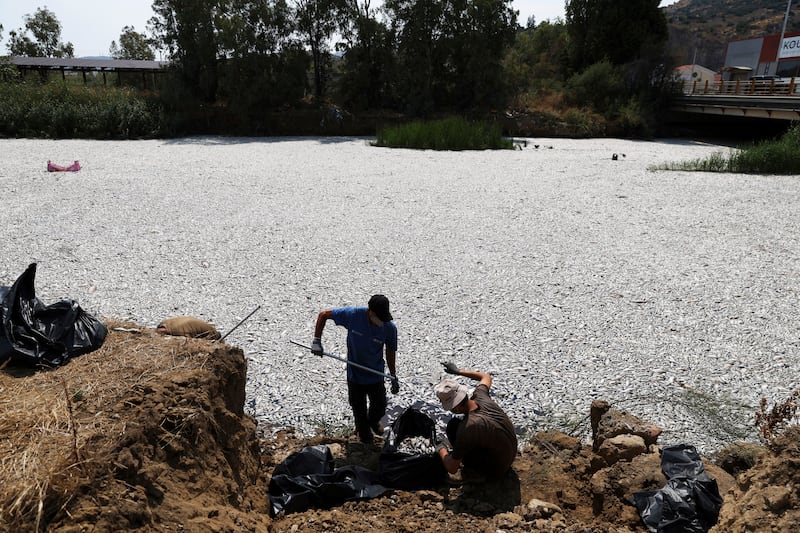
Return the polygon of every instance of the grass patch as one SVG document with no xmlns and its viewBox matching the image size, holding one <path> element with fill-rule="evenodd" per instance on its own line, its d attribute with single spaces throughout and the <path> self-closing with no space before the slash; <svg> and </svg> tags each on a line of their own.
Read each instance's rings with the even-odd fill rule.
<svg viewBox="0 0 800 533">
<path fill-rule="evenodd" d="M 444 150 L 479 150 L 514 149 L 513 141 L 502 136 L 499 125 L 476 121 L 469 121 L 460 117 L 452 117 L 443 119 L 430 121 L 415 121 L 404 125 L 382 129 L 378 132 L 375 146 L 397 148 Z"/>
<path fill-rule="evenodd" d="M 144 138 L 156 136 L 160 128 L 160 109 L 154 96 L 143 96 L 130 88 L 100 88 L 74 87 L 58 82 L 53 82 L 45 85 L 32 83 L 0 83 L 0 137 L 117 139 Z"/>
<path fill-rule="evenodd" d="M 664 163 L 650 168 L 652 170 L 671 170 L 738 173 L 747 174 L 762 174 L 785 175 L 800 174 L 800 124 L 794 123 L 782 137 L 778 139 L 762 141 L 749 146 L 731 151 L 727 153 L 717 152 L 705 158 L 681 162 Z"/>
<path fill-rule="evenodd" d="M 712 396 L 698 389 L 688 388 L 674 401 L 684 407 L 686 411 L 698 420 L 698 425 L 720 440 L 746 440 L 753 437 L 752 431 L 743 429 L 736 421 L 745 420 L 752 417 L 752 407 L 731 396 Z"/>
</svg>

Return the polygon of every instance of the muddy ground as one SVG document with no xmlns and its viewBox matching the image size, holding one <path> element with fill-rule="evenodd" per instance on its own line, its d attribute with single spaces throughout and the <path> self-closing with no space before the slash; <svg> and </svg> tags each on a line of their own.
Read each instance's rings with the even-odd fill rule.
<svg viewBox="0 0 800 533">
<path fill-rule="evenodd" d="M 381 444 L 363 445 L 351 436 L 305 438 L 284 430 L 269 438 L 259 438 L 255 421 L 244 413 L 246 364 L 242 350 L 223 343 L 159 335 L 153 330 L 111 321 L 109 335 L 102 348 L 50 371 L 5 367 L 0 373 L 0 531 L 322 531 L 341 532 L 406 531 L 410 532 L 471 531 L 647 531 L 630 499 L 634 492 L 659 489 L 666 483 L 657 449 L 609 466 L 588 444 L 559 432 L 536 434 L 519 455 L 510 476 L 493 485 L 471 485 L 455 478 L 433 491 L 390 491 L 375 499 L 347 502 L 337 507 L 271 516 L 268 486 L 274 467 L 307 445 L 329 445 L 338 466 L 354 464 L 376 469 Z M 716 480 L 724 502 L 715 531 L 793 531 L 800 522 L 800 432 L 794 427 L 773 440 L 769 447 L 733 443 L 717 456 L 703 459 L 708 474 Z"/>
</svg>

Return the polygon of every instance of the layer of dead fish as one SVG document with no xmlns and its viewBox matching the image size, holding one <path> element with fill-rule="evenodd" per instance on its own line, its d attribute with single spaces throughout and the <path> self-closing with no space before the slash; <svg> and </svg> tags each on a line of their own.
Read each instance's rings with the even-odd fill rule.
<svg viewBox="0 0 800 533">
<path fill-rule="evenodd" d="M 0 181 L 0 197 L 12 199 L 0 211 L 0 285 L 9 286 L 30 262 L 38 262 L 36 293 L 45 303 L 74 298 L 90 313 L 152 327 L 169 316 L 190 315 L 209 320 L 224 334 L 260 304 L 262 308 L 225 341 L 242 349 L 248 360 L 246 407 L 264 433 L 288 427 L 307 434 L 353 432 L 343 363 L 310 355 L 288 341 L 309 342 L 319 310 L 342 305 L 364 305 L 371 292 L 385 292 L 391 299 L 400 337 L 397 364 L 400 394 L 388 396 L 391 409 L 423 403 L 442 413 L 432 386 L 445 376 L 442 361 L 492 373 L 494 398 L 516 424 L 522 443 L 530 432 L 553 429 L 588 438 L 590 401 L 601 398 L 664 429 L 660 443 L 689 443 L 706 452 L 737 440 L 758 440 L 752 418 L 762 396 L 771 404 L 789 397 L 800 373 L 795 242 L 800 241 L 796 190 L 792 181 L 768 176 L 708 176 L 648 171 L 649 165 L 710 155 L 720 148 L 699 142 L 533 139 L 520 151 L 467 154 L 383 151 L 356 139 L 246 140 L 202 138 L 168 141 L 72 141 L 58 144 L 63 156 L 87 162 L 81 172 L 55 180 L 34 163 L 54 157 L 52 140 L 0 139 L 5 162 Z M 344 331 L 329 323 L 323 338 L 327 351 L 346 355 Z M 82 224 L 65 224 L 80 208 Z M 459 377 L 470 389 L 476 383 Z"/>
</svg>

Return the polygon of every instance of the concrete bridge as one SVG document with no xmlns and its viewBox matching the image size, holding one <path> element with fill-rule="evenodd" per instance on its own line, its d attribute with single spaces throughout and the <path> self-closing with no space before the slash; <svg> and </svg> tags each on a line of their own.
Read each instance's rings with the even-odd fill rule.
<svg viewBox="0 0 800 533">
<path fill-rule="evenodd" d="M 673 112 L 679 112 L 734 117 L 741 117 L 789 121 L 800 120 L 800 80 L 776 78 L 771 79 L 728 81 L 700 85 L 695 82 L 684 86 L 679 96 L 675 97 L 671 107 Z"/>
</svg>

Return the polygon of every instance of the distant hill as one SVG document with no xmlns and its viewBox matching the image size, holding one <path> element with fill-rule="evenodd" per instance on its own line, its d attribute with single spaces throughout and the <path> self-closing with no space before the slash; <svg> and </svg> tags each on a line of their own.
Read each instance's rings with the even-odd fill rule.
<svg viewBox="0 0 800 533">
<path fill-rule="evenodd" d="M 696 53 L 696 63 L 718 71 L 724 64 L 727 44 L 732 41 L 781 33 L 788 0 L 681 0 L 665 8 L 669 26 L 670 45 L 676 65 L 692 63 Z M 800 31 L 800 6 L 793 3 L 787 26 L 786 32 Z"/>
</svg>

